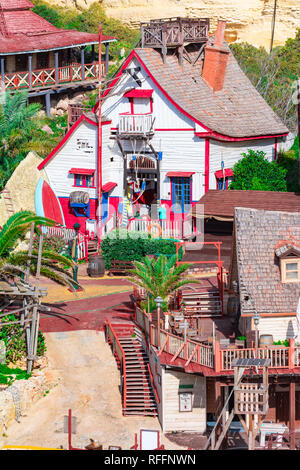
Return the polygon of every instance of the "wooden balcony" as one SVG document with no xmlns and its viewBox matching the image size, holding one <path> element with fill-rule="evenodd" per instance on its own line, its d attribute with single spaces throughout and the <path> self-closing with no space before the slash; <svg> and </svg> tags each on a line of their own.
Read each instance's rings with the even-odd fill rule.
<svg viewBox="0 0 300 470">
<path fill-rule="evenodd" d="M 151 346 L 159 347 L 159 354 L 166 353 L 171 356 L 170 363 L 176 365 L 177 360 L 181 361 L 180 366 L 186 368 L 191 364 L 211 369 L 211 375 L 233 375 L 233 369 L 232 363 L 234 359 L 270 359 L 270 369 L 276 373 L 285 372 L 293 370 L 294 373 L 299 373 L 299 369 L 294 369 L 300 367 L 300 347 L 295 347 L 294 340 L 290 340 L 289 347 L 281 346 L 273 346 L 262 348 L 238 348 L 233 345 L 222 349 L 217 339 L 214 346 L 188 338 L 185 342 L 182 336 L 173 335 L 168 331 L 160 329 L 160 339 L 158 339 L 157 325 L 152 322 L 151 315 L 136 308 L 136 322 L 149 338 Z"/>
<path fill-rule="evenodd" d="M 98 80 L 99 72 L 99 63 L 80 65 L 82 64 L 75 63 L 74 64 L 56 68 L 51 68 L 36 70 L 34 70 L 30 73 L 29 71 L 10 73 L 4 73 L 4 82 L 5 90 L 20 90 L 25 89 L 32 90 L 36 90 L 83 82 L 90 81 L 96 82 Z M 102 73 L 104 76 L 105 70 L 105 65 L 102 63 Z"/>
<path fill-rule="evenodd" d="M 154 123 L 154 119 L 152 114 L 120 114 L 119 117 L 118 131 L 117 132 L 120 137 L 125 138 L 135 137 L 139 138 L 150 137 L 154 135 L 153 125 Z"/>
<path fill-rule="evenodd" d="M 141 23 L 142 47 L 164 48 L 171 47 L 177 47 L 182 45 L 185 43 L 200 43 L 208 41 L 208 36 L 210 23 L 209 18 L 202 19 L 200 18 L 179 18 L 172 18 L 152 20 L 148 23 Z"/>
</svg>

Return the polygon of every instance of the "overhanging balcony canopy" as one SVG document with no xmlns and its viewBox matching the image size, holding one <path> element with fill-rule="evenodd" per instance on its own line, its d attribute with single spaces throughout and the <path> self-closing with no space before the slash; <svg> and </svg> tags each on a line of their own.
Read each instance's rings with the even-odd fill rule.
<svg viewBox="0 0 300 470">
<path fill-rule="evenodd" d="M 71 174 L 86 175 L 90 176 L 94 174 L 95 172 L 95 170 L 93 169 L 87 169 L 77 168 L 73 168 L 69 170 L 70 175 Z"/>
<path fill-rule="evenodd" d="M 134 89 L 126 92 L 125 92 L 123 96 L 129 98 L 149 98 L 152 96 L 153 92 L 153 90 L 149 89 L 145 90 L 147 89 L 141 90 L 143 89 Z"/>
<path fill-rule="evenodd" d="M 187 172 L 175 171 L 171 171 L 167 173 L 166 176 L 171 178 L 172 177 L 191 177 L 196 172 Z"/>
<path fill-rule="evenodd" d="M 232 169 L 226 169 L 222 170 L 219 170 L 215 172 L 215 176 L 218 180 L 219 179 L 226 177 L 230 177 L 234 176 Z"/>
<path fill-rule="evenodd" d="M 117 186 L 117 183 L 113 182 L 109 182 L 105 184 L 102 188 L 102 192 L 108 192 Z"/>
</svg>

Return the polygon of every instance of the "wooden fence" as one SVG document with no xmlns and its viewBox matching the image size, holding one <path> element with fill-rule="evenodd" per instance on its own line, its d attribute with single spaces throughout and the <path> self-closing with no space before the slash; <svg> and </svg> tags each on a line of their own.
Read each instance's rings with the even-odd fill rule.
<svg viewBox="0 0 300 470">
<path fill-rule="evenodd" d="M 10 73 L 4 74 L 4 82 L 6 90 L 15 90 L 27 88 L 38 88 L 49 87 L 61 84 L 77 82 L 88 80 L 97 80 L 99 75 L 99 63 L 91 64 L 86 64 L 82 67 L 83 65 L 76 63 L 62 67 L 34 70 L 30 73 L 29 71 Z M 102 63 L 102 70 L 104 73 L 104 66 Z"/>
</svg>

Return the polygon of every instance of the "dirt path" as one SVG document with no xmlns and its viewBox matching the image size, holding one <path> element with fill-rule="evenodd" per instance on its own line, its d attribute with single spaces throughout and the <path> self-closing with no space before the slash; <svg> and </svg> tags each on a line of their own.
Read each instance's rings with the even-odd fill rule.
<svg viewBox="0 0 300 470">
<path fill-rule="evenodd" d="M 149 417 L 122 417 L 121 398 L 119 391 L 120 375 L 110 349 L 106 343 L 102 332 L 90 330 L 81 330 L 45 333 L 47 343 L 50 372 L 60 378 L 59 384 L 29 409 L 27 416 L 23 416 L 20 423 L 14 422 L 8 429 L 5 445 L 21 445 L 51 447 L 58 447 L 62 445 L 67 449 L 67 435 L 63 431 L 64 415 L 68 414 L 68 408 L 72 409 L 73 416 L 77 417 L 77 433 L 73 435 L 72 444 L 81 448 L 89 443 L 89 438 L 96 440 L 106 449 L 111 445 L 118 445 L 125 449 L 129 449 L 134 443 L 134 433 L 142 429 L 160 429 L 158 419 Z M 167 449 L 183 449 L 162 436 L 162 442 Z"/>
</svg>

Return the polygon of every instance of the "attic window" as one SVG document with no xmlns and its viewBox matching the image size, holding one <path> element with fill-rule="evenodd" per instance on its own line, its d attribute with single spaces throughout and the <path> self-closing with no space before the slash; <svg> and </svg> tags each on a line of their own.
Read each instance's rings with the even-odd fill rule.
<svg viewBox="0 0 300 470">
<path fill-rule="evenodd" d="M 280 261 L 281 277 L 281 281 L 284 283 L 291 283 L 300 282 L 300 248 L 289 244 L 285 244 L 287 245 L 282 246 L 275 251 L 276 255 L 279 257 Z"/>
<path fill-rule="evenodd" d="M 300 258 L 291 258 L 293 257 L 285 259 L 281 259 L 281 279 L 283 283 L 300 282 Z"/>
</svg>

